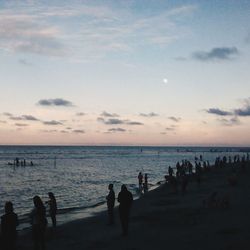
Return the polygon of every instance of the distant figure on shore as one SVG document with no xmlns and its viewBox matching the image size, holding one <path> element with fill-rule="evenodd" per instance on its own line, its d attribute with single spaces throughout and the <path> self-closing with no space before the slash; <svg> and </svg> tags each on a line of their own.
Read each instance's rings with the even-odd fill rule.
<svg viewBox="0 0 250 250">
<path fill-rule="evenodd" d="M 18 225 L 18 216 L 14 213 L 13 209 L 13 205 L 12 202 L 9 201 L 5 203 L 5 213 L 1 218 L 1 229 L 3 245 L 3 250 L 14 250 L 16 249 L 17 233 L 16 228 Z"/>
<path fill-rule="evenodd" d="M 122 228 L 122 232 L 123 236 L 127 236 L 128 234 L 128 229 L 129 219 L 130 209 L 133 201 L 133 197 L 131 192 L 127 190 L 126 184 L 125 186 L 124 183 L 121 187 L 121 190 L 118 195 L 118 202 L 120 203 L 119 208 L 119 214 Z"/>
<path fill-rule="evenodd" d="M 169 176 L 173 176 L 173 169 L 170 165 L 168 168 L 168 172 Z"/>
<path fill-rule="evenodd" d="M 53 193 L 51 192 L 48 193 L 49 199 L 49 201 L 47 202 L 49 206 L 49 213 L 51 218 L 52 224 L 55 229 L 56 225 L 56 218 L 57 208 L 57 204 L 56 199 Z"/>
<path fill-rule="evenodd" d="M 148 190 L 148 177 L 147 173 L 145 173 L 144 177 L 143 190 L 145 194 Z"/>
<path fill-rule="evenodd" d="M 19 158 L 15 158 L 14 163 L 15 166 L 19 166 Z"/>
<path fill-rule="evenodd" d="M 30 163 L 30 166 L 33 166 L 34 165 L 32 160 Z"/>
<path fill-rule="evenodd" d="M 40 197 L 38 196 L 34 196 L 33 198 L 34 208 L 31 213 L 30 215 L 31 219 L 32 231 L 32 235 L 34 246 L 34 250 L 40 250 L 38 249 L 45 250 L 45 232 L 47 224 L 46 214 L 46 210 L 44 205 Z"/>
<path fill-rule="evenodd" d="M 142 189 L 143 181 L 143 176 L 141 172 L 139 172 L 138 177 L 139 190 L 141 193 Z"/>
<path fill-rule="evenodd" d="M 114 211 L 115 197 L 115 193 L 113 189 L 113 184 L 109 184 L 108 189 L 109 189 L 109 193 L 106 197 L 107 203 L 108 212 L 108 216 L 109 222 L 108 220 L 108 225 L 113 225 L 114 223 L 114 213 L 113 209 Z"/>
</svg>

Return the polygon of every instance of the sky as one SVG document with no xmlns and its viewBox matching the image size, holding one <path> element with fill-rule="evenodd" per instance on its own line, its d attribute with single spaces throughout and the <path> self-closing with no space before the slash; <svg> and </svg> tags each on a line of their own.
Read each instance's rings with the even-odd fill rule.
<svg viewBox="0 0 250 250">
<path fill-rule="evenodd" d="M 31 145 L 137 145 L 182 146 L 250 146 L 250 0 L 203 0 L 198 1 L 162 0 L 74 0 L 70 1 L 62 0 L 37 1 L 29 0 L 0 0 L 0 144 Z"/>
</svg>

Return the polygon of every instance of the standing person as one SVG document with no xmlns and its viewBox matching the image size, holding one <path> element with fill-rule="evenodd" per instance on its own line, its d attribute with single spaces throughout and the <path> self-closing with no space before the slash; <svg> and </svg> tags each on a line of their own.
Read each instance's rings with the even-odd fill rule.
<svg viewBox="0 0 250 250">
<path fill-rule="evenodd" d="M 147 173 L 145 173 L 144 178 L 143 189 L 145 194 L 148 190 L 148 177 Z"/>
<path fill-rule="evenodd" d="M 113 213 L 115 201 L 115 193 L 113 189 L 113 184 L 109 184 L 108 189 L 109 189 L 109 193 L 106 197 L 108 210 L 108 216 L 109 220 L 108 224 L 111 225 L 115 224 L 114 223 L 114 213 Z"/>
<path fill-rule="evenodd" d="M 3 249 L 6 250 L 12 250 L 16 249 L 17 233 L 16 228 L 18 225 L 18 218 L 17 214 L 15 214 L 13 210 L 13 206 L 12 202 L 9 201 L 5 203 L 5 213 L 1 218 L 1 228 L 3 244 Z"/>
<path fill-rule="evenodd" d="M 49 199 L 48 203 L 49 207 L 49 213 L 51 218 L 52 224 L 55 229 L 56 226 L 56 218 L 57 208 L 57 204 L 56 199 L 53 193 L 51 192 L 48 193 Z"/>
<path fill-rule="evenodd" d="M 139 172 L 138 177 L 139 189 L 140 193 L 142 190 L 143 180 L 143 176 L 141 172 Z"/>
<path fill-rule="evenodd" d="M 34 250 L 40 250 L 38 249 L 44 250 L 45 248 L 45 232 L 47 223 L 46 214 L 46 210 L 44 205 L 40 197 L 38 196 L 34 196 L 33 198 L 34 208 L 31 213 L 30 218 L 31 216 L 32 232 L 32 236 L 34 244 Z"/>
<path fill-rule="evenodd" d="M 127 190 L 126 184 L 125 186 L 124 183 L 121 187 L 121 190 L 118 195 L 118 202 L 120 203 L 119 208 L 119 214 L 122 227 L 122 232 L 125 237 L 128 233 L 128 231 L 129 215 L 131 206 L 133 201 L 133 197 L 131 192 Z"/>
</svg>

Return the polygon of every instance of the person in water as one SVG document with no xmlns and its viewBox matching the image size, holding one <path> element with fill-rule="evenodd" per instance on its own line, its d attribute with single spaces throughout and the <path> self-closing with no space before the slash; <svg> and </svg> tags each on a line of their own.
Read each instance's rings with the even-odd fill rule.
<svg viewBox="0 0 250 250">
<path fill-rule="evenodd" d="M 3 244 L 3 250 L 14 250 L 16 249 L 17 233 L 16 228 L 18 225 L 18 218 L 17 214 L 14 213 L 13 206 L 12 202 L 9 201 L 5 203 L 5 213 L 1 218 L 1 228 Z"/>
<path fill-rule="evenodd" d="M 47 223 L 46 214 L 46 210 L 44 205 L 40 197 L 38 196 L 34 196 L 33 199 L 34 207 L 30 215 L 32 228 L 32 235 L 34 246 L 34 250 L 45 250 L 45 234 Z"/>
<path fill-rule="evenodd" d="M 56 199 L 53 193 L 51 192 L 48 193 L 49 199 L 49 201 L 47 202 L 49 206 L 49 212 L 51 219 L 53 227 L 55 228 L 56 226 L 57 221 L 56 221 L 57 205 Z"/>
<path fill-rule="evenodd" d="M 119 208 L 119 214 L 122 228 L 122 232 L 123 236 L 124 236 L 128 235 L 128 231 L 129 217 L 131 206 L 133 201 L 133 197 L 131 192 L 127 190 L 126 184 L 125 186 L 124 183 L 121 187 L 121 190 L 118 195 L 118 202 L 120 203 Z"/>
<path fill-rule="evenodd" d="M 114 211 L 115 197 L 115 193 L 113 189 L 113 184 L 109 184 L 108 189 L 109 189 L 109 193 L 106 197 L 107 202 L 108 214 L 109 221 L 108 223 L 109 225 L 113 225 L 114 223 L 114 214 L 113 209 Z"/>
</svg>

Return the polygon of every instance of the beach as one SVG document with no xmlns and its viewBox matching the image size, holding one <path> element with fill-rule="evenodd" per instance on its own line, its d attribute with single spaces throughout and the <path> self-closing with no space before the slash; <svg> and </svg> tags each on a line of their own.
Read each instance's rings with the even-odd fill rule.
<svg viewBox="0 0 250 250">
<path fill-rule="evenodd" d="M 212 249 L 223 249 L 227 250 L 231 249 L 244 250 L 249 249 L 250 242 L 249 221 L 250 196 L 249 169 L 249 161 L 245 170 L 237 167 L 234 174 L 231 167 L 227 166 L 222 168 L 213 168 L 209 171 L 202 174 L 201 183 L 199 184 L 194 180 L 189 181 L 186 193 L 174 193 L 172 188 L 167 184 L 163 184 L 158 188 L 145 194 L 139 199 L 134 201 L 131 211 L 129 230 L 129 234 L 126 238 L 121 235 L 121 230 L 117 207 L 115 210 L 115 225 L 111 226 L 107 226 L 107 216 L 106 212 L 97 213 L 94 217 L 73 221 L 60 226 L 54 231 L 49 227 L 46 233 L 46 241 L 47 249 L 51 249 L 55 250 L 60 249 L 121 249 L 127 250 L 138 249 L 185 249 L 189 250 Z M 18 243 L 19 249 L 32 249 L 31 235 L 29 230 L 20 234 Z M 217 192 L 216 203 L 210 205 L 207 203 L 213 192 Z M 233 178 L 234 181 L 229 184 L 228 180 Z M 225 196 L 227 201 L 224 205 Z"/>
</svg>

